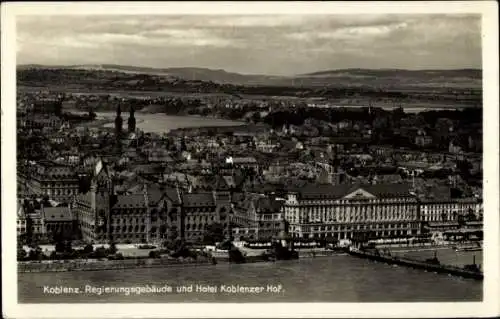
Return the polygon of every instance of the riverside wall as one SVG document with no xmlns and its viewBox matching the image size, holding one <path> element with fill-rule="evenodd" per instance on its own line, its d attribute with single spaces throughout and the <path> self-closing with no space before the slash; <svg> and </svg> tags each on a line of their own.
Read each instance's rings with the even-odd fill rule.
<svg viewBox="0 0 500 319">
<path fill-rule="evenodd" d="M 308 258 L 323 257 L 334 256 L 345 253 L 343 252 L 336 251 L 330 250 L 310 251 L 305 251 L 297 250 L 300 259 L 301 258 Z"/>
<path fill-rule="evenodd" d="M 162 258 L 153 259 L 152 257 L 147 259 L 135 259 L 113 260 L 73 260 L 42 262 L 18 262 L 18 273 L 49 272 L 85 271 L 114 270 L 144 268 L 156 268 L 182 266 L 183 267 L 187 266 L 208 265 L 212 264 L 212 260 L 207 258 L 199 258 L 196 260 L 182 260 Z"/>
<path fill-rule="evenodd" d="M 357 250 L 350 250 L 349 253 L 352 257 L 353 256 L 366 259 L 374 261 L 381 262 L 393 265 L 399 265 L 408 267 L 416 269 L 421 269 L 426 271 L 446 274 L 479 280 L 483 280 L 483 273 L 479 271 L 472 271 L 457 267 L 448 265 L 436 264 L 405 258 L 394 257 L 390 256 L 385 256 L 366 252 Z"/>
</svg>

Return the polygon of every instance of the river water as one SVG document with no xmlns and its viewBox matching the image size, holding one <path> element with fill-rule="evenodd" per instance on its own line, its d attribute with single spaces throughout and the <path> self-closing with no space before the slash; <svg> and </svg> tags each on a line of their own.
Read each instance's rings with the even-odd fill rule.
<svg viewBox="0 0 500 319">
<path fill-rule="evenodd" d="M 482 281 L 471 280 L 402 267 L 397 267 L 344 255 L 330 257 L 306 258 L 294 261 L 282 261 L 271 263 L 201 265 L 192 267 L 135 269 L 116 271 L 104 271 L 45 273 L 27 273 L 18 275 L 18 295 L 20 303 L 81 303 L 85 302 L 100 303 L 124 303 L 146 302 L 157 303 L 180 302 L 427 302 L 450 301 L 482 301 Z M 119 287 L 143 287 L 147 285 L 159 287 L 171 287 L 173 292 L 147 293 L 131 293 L 127 295 L 126 290 L 106 294 L 104 288 L 115 289 Z M 46 289 L 53 286 L 80 287 L 80 293 L 52 294 L 44 290 L 44 285 Z M 236 293 L 228 291 L 231 285 L 262 287 L 262 292 Z M 218 293 L 196 292 L 196 285 L 209 285 L 216 288 Z M 192 284 L 193 291 L 177 292 L 176 287 L 187 287 L 188 291 Z M 98 288 L 102 289 L 102 294 L 98 294 Z M 94 292 L 89 291 L 94 286 Z"/>
<path fill-rule="evenodd" d="M 215 127 L 243 125 L 246 124 L 244 122 L 198 116 L 173 116 L 160 113 L 145 113 L 135 112 L 136 123 L 136 127 L 145 132 L 157 133 L 159 134 L 168 132 L 168 131 L 180 128 L 199 127 L 211 126 Z M 116 114 L 113 112 L 96 112 L 97 119 L 108 119 L 113 122 Z M 124 129 L 127 129 L 128 112 L 122 112 L 122 118 L 124 119 L 123 124 Z M 104 127 L 114 127 L 114 123 L 111 122 L 104 125 Z"/>
</svg>

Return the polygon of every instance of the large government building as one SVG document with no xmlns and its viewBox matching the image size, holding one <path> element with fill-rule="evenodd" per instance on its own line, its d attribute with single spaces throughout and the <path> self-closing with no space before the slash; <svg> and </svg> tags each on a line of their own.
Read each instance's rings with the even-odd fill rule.
<svg viewBox="0 0 500 319">
<path fill-rule="evenodd" d="M 229 224 L 232 207 L 229 192 L 225 191 L 201 192 L 184 192 L 177 188 L 161 189 L 154 185 L 144 184 L 142 190 L 128 194 L 116 194 L 113 185 L 112 177 L 105 167 L 98 164 L 92 180 L 92 184 L 88 192 L 77 196 L 74 205 L 74 209 L 81 228 L 83 240 L 87 242 L 109 242 L 126 243 L 159 242 L 176 234 L 175 237 L 191 242 L 198 242 L 202 240 L 207 226 L 213 223 L 220 223 L 225 230 L 225 235 L 229 235 Z"/>
</svg>

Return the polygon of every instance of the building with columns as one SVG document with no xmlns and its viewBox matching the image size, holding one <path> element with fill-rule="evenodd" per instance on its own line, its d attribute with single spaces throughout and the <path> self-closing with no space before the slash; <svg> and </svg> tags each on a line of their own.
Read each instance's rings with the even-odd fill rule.
<svg viewBox="0 0 500 319">
<path fill-rule="evenodd" d="M 410 190 L 410 186 L 406 184 L 342 185 L 311 185 L 296 191 L 292 191 L 288 193 L 283 209 L 285 218 L 289 223 L 291 236 L 297 238 L 320 238 L 351 239 L 361 232 L 373 237 L 392 237 L 419 234 L 421 227 L 417 199 Z"/>
</svg>

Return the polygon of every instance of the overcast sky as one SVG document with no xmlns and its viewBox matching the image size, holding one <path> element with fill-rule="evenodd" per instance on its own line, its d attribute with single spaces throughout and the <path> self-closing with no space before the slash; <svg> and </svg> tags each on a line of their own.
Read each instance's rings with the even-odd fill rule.
<svg viewBox="0 0 500 319">
<path fill-rule="evenodd" d="M 420 69 L 481 68 L 481 39 L 480 16 L 476 15 L 297 15 L 223 16 L 219 15 L 143 16 L 20 16 L 17 21 L 17 63 L 62 65 L 75 64 L 116 64 L 155 67 L 202 67 L 251 74 L 291 75 L 331 69 L 354 68 L 395 68 Z"/>
</svg>

